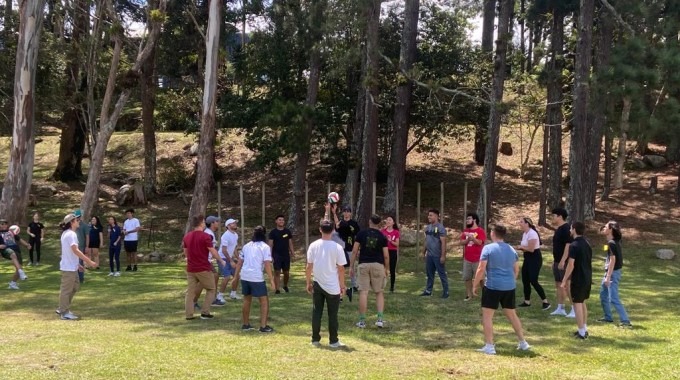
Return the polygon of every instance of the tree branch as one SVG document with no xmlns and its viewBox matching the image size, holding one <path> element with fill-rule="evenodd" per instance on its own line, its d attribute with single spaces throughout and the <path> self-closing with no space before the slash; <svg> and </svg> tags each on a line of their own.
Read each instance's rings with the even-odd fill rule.
<svg viewBox="0 0 680 380">
<path fill-rule="evenodd" d="M 193 9 L 197 8 L 193 5 L 193 1 L 192 3 L 192 10 L 187 10 L 186 12 L 189 16 L 193 22 L 197 30 L 202 37 L 204 42 L 206 40 L 206 36 L 203 30 L 199 24 L 198 23 L 193 13 Z"/>
<path fill-rule="evenodd" d="M 627 23 L 625 21 L 622 17 L 610 3 L 606 0 L 600 0 L 600 1 L 604 6 L 614 17 L 617 21 L 617 22 L 623 26 L 634 36 L 636 34 L 633 28 Z"/>
</svg>

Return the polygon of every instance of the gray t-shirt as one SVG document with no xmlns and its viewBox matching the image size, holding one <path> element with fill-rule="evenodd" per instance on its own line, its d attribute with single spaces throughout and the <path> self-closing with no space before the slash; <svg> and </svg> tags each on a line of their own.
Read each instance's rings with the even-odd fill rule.
<svg viewBox="0 0 680 380">
<path fill-rule="evenodd" d="M 436 257 L 440 257 L 442 253 L 442 247 L 440 238 L 446 235 L 446 230 L 442 223 L 437 223 L 428 225 L 425 229 L 425 245 L 427 252 L 427 254 Z"/>
</svg>

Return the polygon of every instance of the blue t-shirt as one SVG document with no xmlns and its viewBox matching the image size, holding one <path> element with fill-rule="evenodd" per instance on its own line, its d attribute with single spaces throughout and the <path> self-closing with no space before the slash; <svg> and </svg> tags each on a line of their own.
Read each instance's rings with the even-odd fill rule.
<svg viewBox="0 0 680 380">
<path fill-rule="evenodd" d="M 515 275 L 514 270 L 515 264 L 519 259 L 518 255 L 512 247 L 504 242 L 500 242 L 487 245 L 483 248 L 480 261 L 487 261 L 486 272 L 486 281 L 485 286 L 489 289 L 503 291 L 514 290 L 516 287 Z"/>
</svg>

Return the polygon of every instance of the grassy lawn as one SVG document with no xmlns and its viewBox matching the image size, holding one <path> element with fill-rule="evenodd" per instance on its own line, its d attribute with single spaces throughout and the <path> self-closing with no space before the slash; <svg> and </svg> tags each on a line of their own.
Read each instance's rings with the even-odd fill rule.
<svg viewBox="0 0 680 380">
<path fill-rule="evenodd" d="M 55 237 L 45 244 L 43 266 L 26 268 L 30 280 L 20 283 L 21 291 L 10 291 L 5 287 L 12 268 L 5 260 L 0 268 L 0 358 L 0 379 L 189 378 L 445 378 L 544 379 L 557 377 L 580 379 L 679 378 L 680 374 L 677 353 L 680 349 L 680 330 L 677 326 L 680 294 L 680 267 L 676 261 L 663 262 L 654 258 L 651 249 L 627 249 L 622 295 L 635 329 L 625 330 L 595 322 L 601 315 L 597 293 L 590 300 L 589 341 L 578 341 L 570 337 L 575 328 L 575 320 L 549 316 L 537 306 L 519 311 L 527 338 L 533 349 L 527 353 L 517 352 L 515 338 L 510 326 L 498 312 L 495 321 L 498 356 L 490 357 L 474 351 L 483 345 L 478 299 L 464 304 L 462 285 L 457 270 L 461 267 L 459 258 L 449 261 L 448 269 L 452 284 L 452 297 L 447 300 L 417 297 L 424 284 L 423 264 L 407 259 L 401 260 L 396 293 L 388 295 L 386 312 L 387 328 L 380 330 L 372 326 L 376 314 L 369 314 L 369 328 L 362 330 L 353 327 L 357 317 L 356 303 L 343 302 L 340 312 L 340 337 L 348 348 L 335 351 L 329 349 L 324 318 L 322 349 L 310 346 L 311 298 L 303 292 L 304 278 L 301 262 L 293 266 L 292 293 L 271 297 L 271 324 L 277 332 L 269 335 L 240 331 L 240 301 L 229 301 L 225 307 L 213 309 L 215 320 L 184 321 L 183 294 L 185 287 L 182 264 L 142 264 L 139 272 L 116 278 L 107 277 L 108 270 L 88 272 L 86 282 L 74 299 L 73 311 L 83 319 L 76 322 L 60 321 L 54 312 L 58 299 L 59 277 Z M 550 296 L 554 293 L 547 261 L 540 277 Z M 256 322 L 259 308 L 254 306 L 252 322 Z"/>
</svg>

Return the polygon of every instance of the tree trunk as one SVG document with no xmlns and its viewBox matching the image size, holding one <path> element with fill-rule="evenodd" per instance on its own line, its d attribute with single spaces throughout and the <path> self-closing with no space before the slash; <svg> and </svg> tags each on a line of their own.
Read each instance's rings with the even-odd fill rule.
<svg viewBox="0 0 680 380">
<path fill-rule="evenodd" d="M 98 55 L 100 50 L 102 18 L 105 7 L 105 0 L 97 0 L 95 15 L 93 22 L 92 34 L 90 40 L 87 61 L 86 73 L 87 77 L 87 128 L 91 134 L 91 141 L 96 141 L 96 136 L 97 132 L 96 121 L 95 90 L 95 85 L 97 81 L 97 77 Z"/>
<path fill-rule="evenodd" d="M 483 17 L 483 24 L 481 46 L 484 62 L 492 62 L 493 58 L 493 44 L 494 28 L 496 12 L 496 6 L 499 0 L 484 0 Z M 485 161 L 486 146 L 488 138 L 488 128 L 486 115 L 481 115 L 480 121 L 475 128 L 475 147 L 474 156 L 475 162 L 479 165 L 483 165 Z M 487 83 L 488 81 L 486 75 L 483 79 L 484 87 L 488 88 Z M 484 106 L 484 113 L 489 112 Z"/>
<path fill-rule="evenodd" d="M 542 161 L 542 168 L 541 187 L 540 194 L 539 207 L 538 224 L 541 226 L 547 226 L 547 222 L 546 218 L 547 214 L 547 196 L 548 174 L 548 170 L 549 144 L 550 140 L 549 131 L 549 127 L 545 126 L 543 130 L 543 138 Z"/>
<path fill-rule="evenodd" d="M 605 127 L 605 144 L 604 153 L 605 157 L 604 164 L 604 178 L 603 191 L 601 196 L 601 200 L 605 201 L 609 200 L 609 195 L 611 191 L 611 170 L 612 162 L 611 158 L 612 150 L 612 145 L 613 141 L 611 130 L 607 124 Z M 611 108 L 611 103 L 608 107 Z"/>
<path fill-rule="evenodd" d="M 197 166 L 197 176 L 185 231 L 190 231 L 190 220 L 193 215 L 205 214 L 209 199 L 211 184 L 213 180 L 216 105 L 217 93 L 217 82 L 221 17 L 222 0 L 210 0 L 208 25 L 206 37 L 206 58 L 202 112 L 201 128 Z"/>
<path fill-rule="evenodd" d="M 118 60 L 120 56 L 120 47 L 116 57 L 115 48 L 108 79 L 106 92 L 102 106 L 100 121 L 100 126 L 94 151 L 92 155 L 88 178 L 81 203 L 81 209 L 84 216 L 92 215 L 92 212 L 98 201 L 98 193 L 105 154 L 109 140 L 115 129 L 118 120 L 126 103 L 130 96 L 132 90 L 129 86 L 123 88 L 111 113 L 108 113 L 109 105 L 106 99 L 111 99 L 114 90 Z M 163 17 L 149 18 L 151 26 L 148 38 L 142 50 L 138 54 L 132 68 L 126 73 L 124 82 L 128 84 L 134 79 L 138 79 L 141 68 L 149 58 L 161 31 Z M 164 15 L 168 0 L 160 0 L 159 11 Z M 109 10 L 111 17 L 115 16 L 109 3 Z M 120 36 L 116 40 L 116 47 L 120 42 Z M 123 164 L 123 169 L 127 168 Z"/>
<path fill-rule="evenodd" d="M 632 102 L 630 96 L 623 96 L 623 103 L 620 124 L 620 135 L 618 143 L 617 158 L 615 165 L 614 182 L 614 189 L 620 189 L 623 187 L 623 172 L 626 159 L 626 146 L 629 128 L 630 110 L 631 112 Z"/>
<path fill-rule="evenodd" d="M 496 43 L 496 50 L 494 62 L 493 84 L 491 91 L 491 110 L 489 119 L 488 138 L 484 163 L 484 167 L 477 206 L 477 213 L 481 220 L 490 220 L 491 211 L 490 207 L 492 199 L 498 152 L 498 147 L 500 134 L 501 114 L 500 104 L 503 100 L 504 85 L 506 74 L 507 50 L 508 45 L 512 40 L 512 29 L 510 29 L 512 14 L 514 7 L 514 0 L 501 0 L 501 5 L 499 15 L 498 37 Z M 486 192 L 486 208 L 484 202 L 484 195 Z M 488 215 L 484 214 L 486 209 Z"/>
<path fill-rule="evenodd" d="M 547 205 L 551 210 L 560 206 L 562 201 L 562 130 L 563 114 L 562 110 L 563 94 L 563 79 L 562 72 L 564 65 L 563 49 L 564 45 L 564 12 L 556 5 L 553 10 L 550 59 L 548 75 L 547 92 L 546 122 L 547 126 L 546 131 L 549 135 L 548 162 Z"/>
<path fill-rule="evenodd" d="M 411 81 L 399 75 L 400 80 L 396 92 L 396 100 L 394 114 L 394 128 L 392 140 L 386 192 L 383 205 L 383 212 L 393 214 L 399 205 L 396 204 L 397 194 L 399 195 L 398 199 L 403 200 L 403 189 L 405 178 L 408 139 L 409 133 L 409 117 L 412 101 L 412 95 L 413 85 Z M 400 58 L 399 66 L 400 70 L 407 71 L 411 70 L 416 57 L 419 9 L 420 0 L 406 0 L 404 16 L 404 24 L 401 41 Z"/>
<path fill-rule="evenodd" d="M 378 86 L 379 64 L 379 29 L 381 4 L 382 0 L 372 0 L 367 2 L 365 15 L 367 23 L 366 30 L 366 73 L 363 87 L 366 95 L 364 124 L 363 128 L 361 177 L 356 217 L 357 221 L 362 228 L 368 227 L 368 222 L 372 213 L 373 191 L 373 184 L 376 180 L 378 139 L 378 103 L 379 90 Z"/>
<path fill-rule="evenodd" d="M 38 60 L 39 45 L 43 16 L 44 0 L 21 0 L 19 6 L 19 13 L 20 17 L 15 69 L 14 96 L 13 136 L 9 154 L 9 162 L 0 202 L 0 214 L 11 223 L 18 223 L 25 225 L 26 210 L 28 206 L 35 154 L 34 129 L 35 77 Z"/>
<path fill-rule="evenodd" d="M 584 189 L 587 178 L 587 150 L 589 145 L 587 140 L 588 130 L 591 126 L 588 119 L 589 113 L 590 75 L 592 59 L 592 39 L 594 8 L 594 0 L 581 0 L 578 27 L 578 37 L 575 67 L 575 81 L 573 115 L 573 127 L 571 131 L 570 157 L 569 168 L 570 181 L 569 194 L 567 200 L 567 208 L 572 221 L 584 221 L 586 201 Z"/>
<path fill-rule="evenodd" d="M 603 89 L 596 88 L 592 94 L 594 100 L 590 109 L 592 115 L 591 119 L 592 123 L 587 130 L 587 138 L 588 143 L 586 161 L 586 173 L 584 187 L 584 197 L 585 203 L 584 216 L 585 220 L 593 220 L 595 217 L 595 205 L 601 155 L 604 126 L 606 122 L 606 113 L 608 97 Z M 614 28 L 611 16 L 607 10 L 601 8 L 597 33 L 597 46 L 595 52 L 594 72 L 598 73 L 605 73 L 609 65 L 609 58 L 611 50 Z"/>
<path fill-rule="evenodd" d="M 520 14 L 519 18 L 520 34 L 520 73 L 524 73 L 526 66 L 526 42 L 525 38 L 526 28 L 526 7 L 525 0 L 520 0 Z"/>
<path fill-rule="evenodd" d="M 348 155 L 348 166 L 343 199 L 343 204 L 350 205 L 354 211 L 357 204 L 359 188 L 359 178 L 361 171 L 362 162 L 361 157 L 362 148 L 366 101 L 366 93 L 362 84 L 358 89 L 358 94 L 355 107 L 355 118 L 351 136 L 351 140 Z M 366 55 L 366 46 L 363 42 L 361 49 L 361 62 L 360 79 L 359 83 L 363 83 L 366 79 L 366 66 L 367 62 Z"/>
<path fill-rule="evenodd" d="M 322 28 L 325 23 L 325 13 L 327 2 L 326 0 L 316 0 L 311 4 L 312 12 L 310 19 L 310 39 L 311 46 L 309 66 L 309 77 L 305 104 L 310 112 L 316 107 L 319 88 L 321 67 L 321 48 L 320 44 L 323 37 L 323 30 Z M 316 120 L 310 114 L 306 121 L 306 128 L 296 158 L 294 179 L 293 182 L 293 195 L 289 213 L 288 226 L 294 233 L 300 224 L 304 200 L 306 175 L 310 157 L 310 143 Z"/>
<path fill-rule="evenodd" d="M 81 112 L 81 67 L 83 60 L 81 52 L 83 48 L 83 36 L 86 36 L 89 30 L 89 17 L 86 0 L 78 0 L 74 2 L 72 34 L 66 72 L 68 78 L 65 96 L 68 101 L 68 107 L 64 113 L 62 135 L 60 141 L 59 155 L 56 169 L 53 174 L 53 179 L 65 182 L 82 179 L 82 160 L 87 138 L 87 121 Z"/>
<path fill-rule="evenodd" d="M 157 154 L 156 139 L 154 123 L 154 115 L 156 95 L 155 70 L 155 49 L 155 43 L 148 59 L 142 66 L 140 74 L 140 94 L 142 106 L 142 118 L 144 145 L 144 192 L 146 199 L 152 199 L 157 192 L 157 181 L 156 162 Z M 157 1 L 149 1 L 150 10 L 157 10 Z"/>
</svg>

